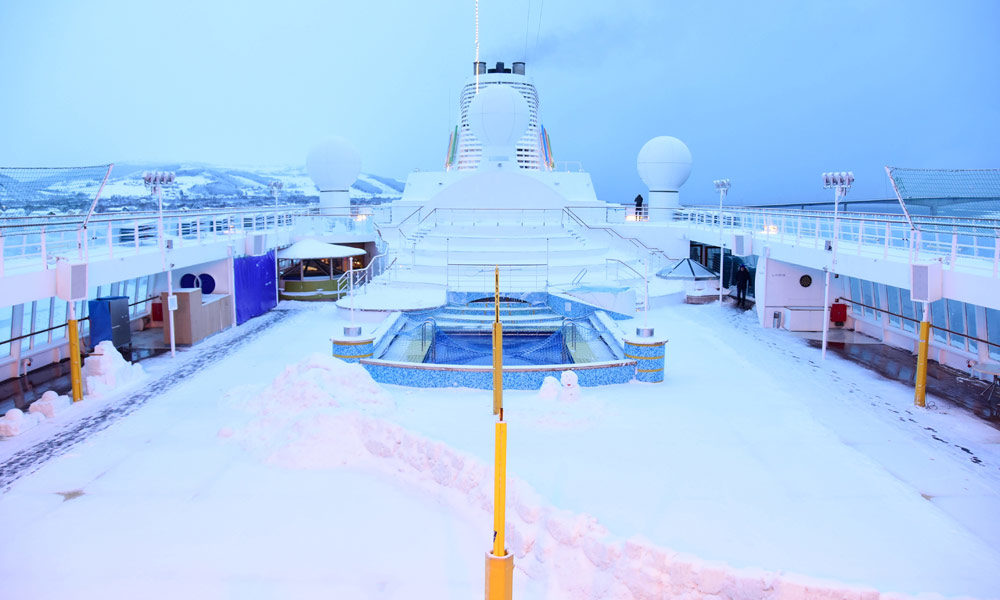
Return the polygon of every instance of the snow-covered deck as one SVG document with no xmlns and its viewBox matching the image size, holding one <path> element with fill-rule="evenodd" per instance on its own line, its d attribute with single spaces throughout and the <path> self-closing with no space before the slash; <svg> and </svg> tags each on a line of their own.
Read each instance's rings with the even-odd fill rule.
<svg viewBox="0 0 1000 600">
<path fill-rule="evenodd" d="M 515 557 L 515 598 L 737 597 L 861 597 L 862 590 L 997 597 L 1000 586 L 1000 433 L 967 414 L 931 401 L 927 410 L 912 409 L 912 390 L 836 357 L 821 363 L 818 351 L 783 333 L 758 328 L 752 315 L 708 306 L 673 305 L 651 312 L 648 321 L 669 338 L 664 384 L 633 383 L 582 390 L 579 399 L 529 391 L 505 394 L 509 434 L 508 540 Z M 209 365 L 192 372 L 127 416 L 17 481 L 0 498 L 0 597 L 19 597 L 477 597 L 482 593 L 483 559 L 491 540 L 492 393 L 487 390 L 427 390 L 375 385 L 360 370 L 325 356 L 331 334 L 341 326 L 335 307 L 281 304 L 296 313 Z M 146 363 L 150 378 L 169 377 L 171 369 L 238 336 L 252 321 L 211 343 Z M 32 430 L 38 436 L 70 425 L 58 419 Z M 0 443 L 3 461 L 27 440 Z M 85 419 L 86 403 L 75 409 Z"/>
</svg>

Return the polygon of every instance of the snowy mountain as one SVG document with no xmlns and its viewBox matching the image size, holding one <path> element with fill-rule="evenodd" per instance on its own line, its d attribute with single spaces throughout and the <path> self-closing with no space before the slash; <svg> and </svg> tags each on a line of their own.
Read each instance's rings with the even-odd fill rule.
<svg viewBox="0 0 1000 600">
<path fill-rule="evenodd" d="M 145 171 L 173 171 L 176 175 L 175 183 L 164 190 L 164 205 L 173 208 L 205 208 L 272 204 L 273 198 L 269 185 L 273 180 L 283 183 L 279 198 L 282 203 L 308 204 L 318 202 L 318 191 L 303 167 L 247 168 L 224 167 L 193 163 L 165 164 L 120 163 L 115 165 L 101 195 L 98 212 L 151 210 L 154 202 L 141 177 Z M 29 185 L 0 185 L 0 203 L 4 216 L 49 213 L 70 213 L 88 210 L 103 178 L 103 171 L 98 178 L 92 170 L 60 172 L 35 180 Z M 361 173 L 350 189 L 352 201 L 357 204 L 375 204 L 400 198 L 404 183 L 389 177 Z M 0 177 L 10 178 L 0 172 Z"/>
</svg>

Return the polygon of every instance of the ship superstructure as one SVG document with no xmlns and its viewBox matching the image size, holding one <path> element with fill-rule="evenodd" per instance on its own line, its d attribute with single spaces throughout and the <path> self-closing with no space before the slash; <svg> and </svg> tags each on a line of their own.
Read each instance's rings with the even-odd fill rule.
<svg viewBox="0 0 1000 600">
<path fill-rule="evenodd" d="M 527 102 L 529 109 L 528 129 L 516 144 L 516 157 L 519 168 L 531 170 L 551 170 L 554 165 L 546 132 L 540 120 L 538 93 L 532 80 L 526 75 L 524 62 L 514 62 L 509 68 L 502 62 L 497 62 L 494 68 L 487 68 L 486 62 L 474 62 L 474 73 L 464 85 L 459 102 L 460 116 L 450 139 L 446 169 L 471 170 L 478 168 L 482 157 L 483 147 L 482 143 L 471 130 L 469 108 L 477 93 L 487 87 L 499 85 L 508 86 L 517 91 Z"/>
</svg>

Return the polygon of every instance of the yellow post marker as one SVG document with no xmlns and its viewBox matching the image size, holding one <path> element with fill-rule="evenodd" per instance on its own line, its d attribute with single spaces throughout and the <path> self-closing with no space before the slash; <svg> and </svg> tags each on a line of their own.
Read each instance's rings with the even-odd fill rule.
<svg viewBox="0 0 1000 600">
<path fill-rule="evenodd" d="M 74 403 L 83 399 L 82 388 L 81 359 L 78 328 L 78 321 L 74 318 L 70 318 L 67 323 L 68 329 L 70 360 L 70 371 L 72 391 L 72 396 Z"/>
<path fill-rule="evenodd" d="M 507 423 L 501 420 L 495 423 L 495 459 L 494 504 L 494 532 L 493 555 L 499 557 L 507 555 L 505 547 L 505 490 L 506 468 Z"/>
<path fill-rule="evenodd" d="M 495 321 L 493 325 L 493 413 L 499 417 L 495 427 L 494 513 L 493 548 L 486 555 L 485 600 L 511 600 L 512 594 L 513 556 L 505 549 L 505 518 L 507 423 L 503 419 L 502 392 L 502 331 L 499 319 L 499 268 L 495 270 Z"/>
<path fill-rule="evenodd" d="M 503 388 L 502 375 L 502 325 L 499 319 L 499 270 L 497 266 L 495 269 L 495 320 L 492 327 L 493 373 L 493 415 L 499 415 L 502 421 L 502 392 Z"/>
<path fill-rule="evenodd" d="M 920 331 L 915 383 L 915 405 L 919 407 L 925 407 L 927 364 L 930 324 L 927 320 L 927 315 L 925 314 L 924 319 L 920 324 Z"/>
</svg>

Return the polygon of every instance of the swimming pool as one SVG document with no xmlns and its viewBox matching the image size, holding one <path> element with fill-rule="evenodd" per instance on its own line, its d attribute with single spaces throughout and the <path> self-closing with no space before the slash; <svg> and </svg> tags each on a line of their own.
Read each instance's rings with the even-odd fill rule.
<svg viewBox="0 0 1000 600">
<path fill-rule="evenodd" d="M 377 381 L 421 387 L 444 387 L 459 386 L 489 388 L 492 384 L 492 325 L 496 314 L 493 301 L 474 301 L 466 303 L 454 303 L 433 311 L 402 316 L 399 323 L 386 331 L 387 339 L 376 341 L 374 357 L 360 360 Z M 558 376 L 565 370 L 576 370 L 581 385 L 599 385 L 628 381 L 634 376 L 636 361 L 625 356 L 620 344 L 602 333 L 590 317 L 567 319 L 545 304 L 507 299 L 500 303 L 500 319 L 503 326 L 504 386 L 513 389 L 531 389 L 539 386 L 546 375 Z"/>
</svg>

